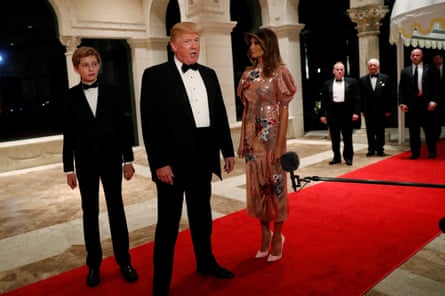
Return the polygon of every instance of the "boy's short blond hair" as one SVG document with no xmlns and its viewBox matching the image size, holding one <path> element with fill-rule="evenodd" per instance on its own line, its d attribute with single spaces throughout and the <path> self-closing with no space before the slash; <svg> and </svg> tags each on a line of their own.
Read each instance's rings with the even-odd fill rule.
<svg viewBox="0 0 445 296">
<path fill-rule="evenodd" d="M 72 59 L 73 66 L 76 67 L 80 64 L 80 59 L 86 57 L 91 56 L 95 56 L 99 64 L 101 64 L 101 58 L 99 52 L 95 49 L 91 47 L 86 46 L 82 46 L 82 47 L 77 48 L 73 54 Z"/>
</svg>

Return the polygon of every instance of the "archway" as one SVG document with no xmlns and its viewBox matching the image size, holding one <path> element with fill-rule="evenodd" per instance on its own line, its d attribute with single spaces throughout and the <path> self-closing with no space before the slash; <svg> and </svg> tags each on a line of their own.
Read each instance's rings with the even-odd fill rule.
<svg viewBox="0 0 445 296">
<path fill-rule="evenodd" d="M 240 78 L 246 66 L 250 64 L 247 55 L 248 48 L 244 40 L 244 33 L 257 29 L 262 25 L 261 16 L 261 8 L 258 0 L 250 1 L 252 0 L 230 0 L 230 11 L 231 21 L 236 21 L 237 23 L 231 34 L 232 44 L 232 55 L 233 59 L 235 92 Z M 236 117 L 239 122 L 241 119 L 243 108 L 242 103 L 235 93 L 236 107 Z"/>
<path fill-rule="evenodd" d="M 349 0 L 334 1 L 300 0 L 299 5 L 299 21 L 306 25 L 301 33 L 301 57 L 302 73 L 304 120 L 304 131 L 324 129 L 327 127 L 319 122 L 318 104 L 319 100 L 318 96 L 322 83 L 326 80 L 332 78 L 332 67 L 336 61 L 341 61 L 345 64 L 347 72 L 345 75 L 358 78 L 359 74 L 358 53 L 358 39 L 354 24 L 350 19 L 346 12 L 349 7 Z"/>
<path fill-rule="evenodd" d="M 61 98 L 68 85 L 66 64 L 64 55 L 65 49 L 60 43 L 58 37 L 58 26 L 54 11 L 46 0 L 26 0 L 24 1 L 8 1 L 8 9 L 0 9 L 0 52 L 1 58 L 0 69 L 0 141 L 10 140 L 51 135 L 60 133 L 61 127 L 60 112 Z"/>
</svg>

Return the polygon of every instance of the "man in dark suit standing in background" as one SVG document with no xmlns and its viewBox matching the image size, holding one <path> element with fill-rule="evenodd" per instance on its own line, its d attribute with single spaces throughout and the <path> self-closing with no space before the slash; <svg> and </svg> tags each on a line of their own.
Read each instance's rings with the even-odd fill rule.
<svg viewBox="0 0 445 296">
<path fill-rule="evenodd" d="M 365 118 L 368 146 L 368 150 L 367 157 L 376 155 L 380 156 L 385 156 L 384 150 L 385 140 L 385 130 L 386 120 L 391 114 L 391 110 L 394 99 L 394 91 L 392 83 L 388 75 L 379 72 L 380 68 L 379 60 L 375 58 L 371 58 L 367 64 L 369 74 L 363 76 L 359 78 L 360 96 L 362 107 L 362 111 Z"/>
<path fill-rule="evenodd" d="M 123 100 L 113 86 L 98 80 L 101 61 L 100 54 L 92 47 L 80 47 L 74 52 L 72 59 L 74 70 L 81 76 L 81 83 L 69 89 L 65 99 L 64 126 L 63 163 L 67 178 L 67 183 L 73 190 L 77 185 L 78 179 L 82 205 L 84 237 L 87 254 L 86 263 L 89 269 L 86 281 L 87 285 L 91 287 L 97 286 L 100 281 L 100 266 L 102 259 L 102 253 L 99 228 L 99 184 L 102 183 L 104 191 L 108 213 L 112 241 L 115 258 L 126 281 L 133 282 L 138 281 L 138 276 L 131 264 L 129 249 L 129 239 L 126 219 L 122 197 L 122 170 L 126 180 L 131 179 L 134 173 L 129 121 L 125 117 Z"/>
<path fill-rule="evenodd" d="M 343 138 L 343 157 L 347 165 L 352 165 L 353 157 L 354 153 L 352 136 L 354 125 L 360 118 L 361 110 L 359 88 L 357 80 L 349 77 L 345 77 L 345 68 L 343 63 L 338 62 L 333 65 L 334 78 L 324 82 L 320 93 L 321 99 L 321 107 L 320 111 L 322 115 L 320 121 L 328 126 L 331 138 L 332 146 L 334 157 L 329 163 L 331 165 L 336 164 L 341 162 L 340 145 L 341 138 L 340 133 Z"/>
<path fill-rule="evenodd" d="M 440 134 L 440 121 L 438 108 L 438 101 L 439 103 L 436 73 L 435 69 L 431 65 L 423 63 L 424 56 L 421 49 L 416 48 L 411 51 L 410 57 L 412 64 L 404 68 L 401 72 L 399 87 L 399 104 L 400 108 L 407 116 L 407 121 L 409 128 L 411 155 L 408 159 L 416 159 L 420 157 L 421 140 L 420 133 L 420 128 L 423 127 L 423 129 L 429 154 L 428 158 L 436 158 L 436 147 L 438 138 Z"/>
<path fill-rule="evenodd" d="M 211 186 L 212 172 L 221 178 L 221 166 L 220 151 L 224 158 L 224 171 L 229 174 L 234 168 L 234 151 L 225 107 L 219 83 L 215 71 L 203 65 L 197 63 L 200 51 L 200 38 L 197 25 L 188 21 L 173 26 L 170 37 L 170 46 L 174 54 L 173 60 L 149 68 L 144 71 L 141 90 L 141 113 L 143 136 L 153 181 L 156 183 L 158 195 L 157 202 L 158 217 L 155 236 L 153 261 L 154 265 L 153 280 L 153 296 L 168 295 L 172 275 L 174 252 L 185 194 L 189 224 L 195 256 L 197 272 L 203 275 L 209 275 L 219 278 L 233 278 L 233 273 L 218 264 L 213 254 L 211 240 L 212 229 L 211 198 Z"/>
<path fill-rule="evenodd" d="M 445 78 L 444 71 L 445 69 L 443 63 L 443 54 L 439 51 L 433 54 L 432 60 L 434 65 L 436 69 L 436 74 L 438 86 L 438 92 L 440 103 L 438 106 L 440 115 L 440 125 L 445 125 L 445 105 L 444 107 L 445 99 Z M 439 132 L 439 136 L 440 138 L 440 134 Z"/>
</svg>

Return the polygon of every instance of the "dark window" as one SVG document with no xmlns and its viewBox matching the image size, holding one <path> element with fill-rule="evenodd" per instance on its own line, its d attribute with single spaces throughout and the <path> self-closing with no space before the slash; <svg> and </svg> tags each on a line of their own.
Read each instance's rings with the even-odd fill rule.
<svg viewBox="0 0 445 296">
<path fill-rule="evenodd" d="M 61 98 L 68 85 L 66 68 L 65 49 L 58 40 L 57 21 L 51 6 L 44 0 L 26 0 L 24 1 L 8 1 L 7 9 L 0 9 L 0 141 L 19 139 L 51 135 L 60 133 L 60 114 Z"/>
</svg>

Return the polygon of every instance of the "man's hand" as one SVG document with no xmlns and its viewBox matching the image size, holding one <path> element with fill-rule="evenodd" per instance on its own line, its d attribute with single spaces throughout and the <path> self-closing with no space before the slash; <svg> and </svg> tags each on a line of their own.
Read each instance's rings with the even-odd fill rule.
<svg viewBox="0 0 445 296">
<path fill-rule="evenodd" d="M 156 170 L 156 175 L 159 180 L 170 185 L 173 185 L 173 178 L 174 176 L 172 171 L 171 166 L 168 165 L 160 168 Z"/>
<path fill-rule="evenodd" d="M 233 171 L 235 164 L 235 158 L 233 157 L 228 157 L 224 159 L 224 171 L 228 174 Z"/>
<path fill-rule="evenodd" d="M 70 188 L 73 189 L 77 187 L 77 179 L 75 174 L 74 173 L 70 173 L 66 175 L 67 179 L 67 183 Z"/>
<path fill-rule="evenodd" d="M 124 170 L 123 168 L 124 173 L 124 177 L 126 180 L 130 180 L 134 174 L 135 172 L 135 170 L 132 164 L 130 163 L 126 164 L 124 164 Z"/>
</svg>

